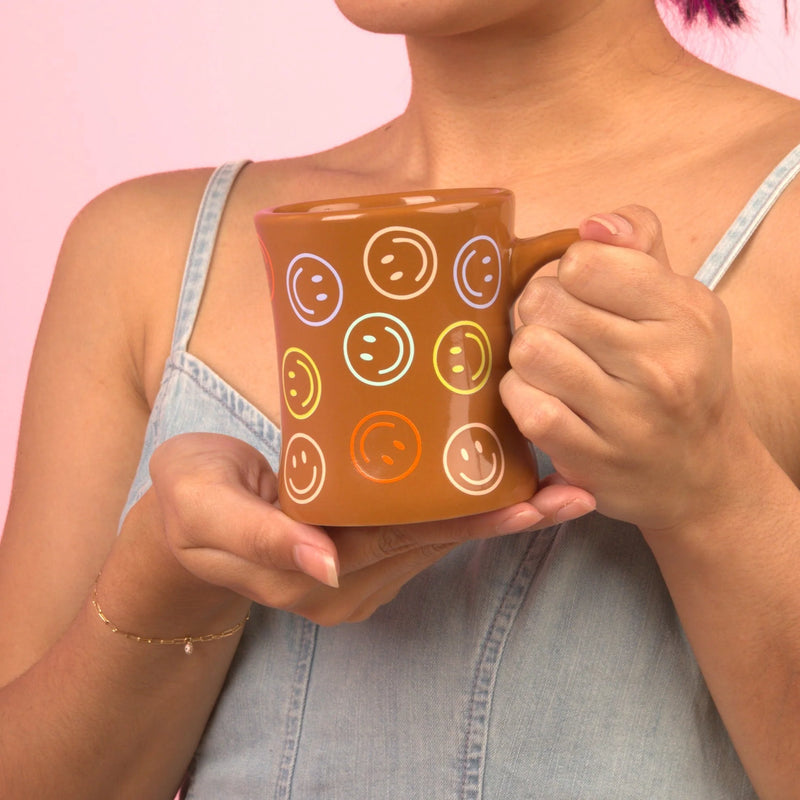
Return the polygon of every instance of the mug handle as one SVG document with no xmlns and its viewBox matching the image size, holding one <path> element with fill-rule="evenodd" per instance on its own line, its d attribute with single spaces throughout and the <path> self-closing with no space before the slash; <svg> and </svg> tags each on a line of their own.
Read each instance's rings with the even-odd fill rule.
<svg viewBox="0 0 800 800">
<path fill-rule="evenodd" d="M 570 245 L 579 240 L 578 230 L 574 228 L 559 230 L 528 238 L 514 239 L 511 249 L 510 271 L 512 284 L 516 293 L 521 292 L 527 282 L 541 267 L 563 256 Z"/>
</svg>

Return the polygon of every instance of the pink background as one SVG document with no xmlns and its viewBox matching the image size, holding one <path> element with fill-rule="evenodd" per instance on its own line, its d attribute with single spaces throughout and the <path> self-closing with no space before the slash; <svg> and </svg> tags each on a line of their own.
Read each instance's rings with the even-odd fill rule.
<svg viewBox="0 0 800 800">
<path fill-rule="evenodd" d="M 331 0 L 168 0 L 109 3 L 105 0 L 4 2 L 0 17 L 0 142 L 4 156 L 0 166 L 0 236 L 4 255 L 0 267 L 0 520 L 5 516 L 26 370 L 50 277 L 64 230 L 81 206 L 109 185 L 143 173 L 218 163 L 240 157 L 259 159 L 296 155 L 337 144 L 397 115 L 405 105 L 409 84 L 402 40 L 363 33 L 345 22 Z M 760 0 L 751 32 L 711 40 L 701 33 L 693 35 L 689 47 L 724 68 L 800 98 L 800 21 L 795 0 L 792 34 L 785 36 L 779 0 Z"/>
</svg>

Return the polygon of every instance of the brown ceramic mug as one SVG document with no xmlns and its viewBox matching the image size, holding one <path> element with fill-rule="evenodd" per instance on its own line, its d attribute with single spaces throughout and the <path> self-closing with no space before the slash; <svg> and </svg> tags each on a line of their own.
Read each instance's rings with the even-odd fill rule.
<svg viewBox="0 0 800 800">
<path fill-rule="evenodd" d="M 530 447 L 499 400 L 498 383 L 509 367 L 510 307 L 525 283 L 539 267 L 561 256 L 578 235 L 575 230 L 558 231 L 523 240 L 513 235 L 514 194 L 505 189 L 479 188 L 406 192 L 283 205 L 257 212 L 255 222 L 270 280 L 282 395 L 282 449 L 278 492 L 283 511 L 299 521 L 331 526 L 393 524 L 450 518 L 500 508 L 529 498 L 537 488 L 537 470 Z"/>
</svg>

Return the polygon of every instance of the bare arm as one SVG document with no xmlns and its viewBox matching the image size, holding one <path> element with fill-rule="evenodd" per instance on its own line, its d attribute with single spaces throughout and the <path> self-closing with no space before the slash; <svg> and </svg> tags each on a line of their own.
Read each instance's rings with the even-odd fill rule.
<svg viewBox="0 0 800 800">
<path fill-rule="evenodd" d="M 729 485 L 736 488 L 726 509 L 680 525 L 670 531 L 645 531 L 645 536 L 656 557 L 696 657 L 731 738 L 762 800 L 791 800 L 797 796 L 800 773 L 800 555 L 800 492 L 758 443 L 754 443 L 748 459 L 742 459 L 749 472 Z"/>
<path fill-rule="evenodd" d="M 147 271 L 176 258 L 187 243 L 205 174 L 183 176 L 176 188 L 157 180 L 123 186 L 98 199 L 79 215 L 65 239 L 40 329 L 28 384 L 11 506 L 0 549 L 0 606 L 4 609 L 0 638 L 0 684 L 6 684 L 0 705 L 3 722 L 0 744 L 1 781 L 7 797 L 32 797 L 39 788 L 47 796 L 98 796 L 117 784 L 123 765 L 115 753 L 131 763 L 130 752 L 146 752 L 143 696 L 152 694 L 152 707 L 161 706 L 159 725 L 168 728 L 174 718 L 185 726 L 179 735 L 154 740 L 153 747 L 179 741 L 184 752 L 198 736 L 235 644 L 223 641 L 191 663 L 184 663 L 169 649 L 135 648 L 113 636 L 85 612 L 89 587 L 115 545 L 118 517 L 137 461 L 149 408 L 142 386 L 147 344 L 141 332 L 155 327 L 141 315 L 151 289 L 175 293 L 179 270 L 151 281 Z M 166 756 L 172 773 L 155 778 L 164 797 L 173 792 L 187 759 Z M 157 222 L 159 215 L 183 234 L 166 237 Z M 121 587 L 121 600 L 136 605 L 130 587 Z M 185 678 L 187 691 L 175 694 L 173 680 Z M 134 678 L 139 692 L 125 691 L 126 679 Z M 120 572 L 135 578 L 131 565 L 123 565 Z M 181 711 L 181 697 L 194 699 Z M 175 207 L 175 188 L 184 201 Z M 91 775 L 99 792 L 91 793 Z M 172 686 L 169 698 L 161 687 Z"/>
</svg>

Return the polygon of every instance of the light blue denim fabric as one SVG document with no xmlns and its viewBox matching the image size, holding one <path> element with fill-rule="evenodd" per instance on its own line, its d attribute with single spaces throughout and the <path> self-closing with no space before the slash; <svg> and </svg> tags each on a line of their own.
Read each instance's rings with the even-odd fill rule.
<svg viewBox="0 0 800 800">
<path fill-rule="evenodd" d="M 406 585 L 396 599 L 363 623 L 324 629 L 289 613 L 255 607 L 198 753 L 188 796 L 191 800 L 248 800 L 258 798 L 306 800 L 579 800 L 742 800 L 756 797 L 716 712 L 651 553 L 634 527 L 594 514 L 551 529 L 462 546 Z M 223 165 L 212 178 L 202 204 L 184 278 L 173 346 L 147 432 L 141 462 L 123 515 L 149 487 L 147 465 L 154 446 L 181 431 L 213 431 L 242 438 L 260 450 L 277 470 L 281 435 L 274 425 L 186 348 L 202 294 L 221 210 L 242 163 Z M 800 146 L 766 180 L 697 275 L 715 287 L 767 210 L 800 168 Z M 537 453 L 543 472 L 551 470 L 544 454 Z"/>
</svg>

